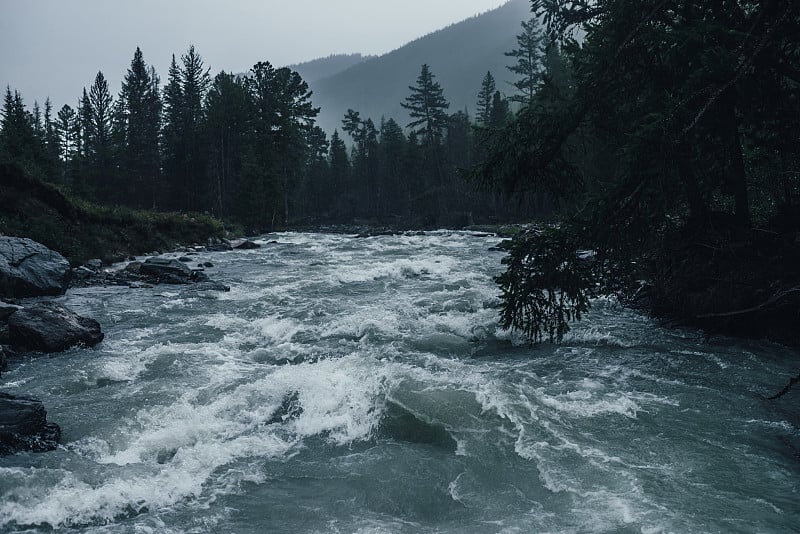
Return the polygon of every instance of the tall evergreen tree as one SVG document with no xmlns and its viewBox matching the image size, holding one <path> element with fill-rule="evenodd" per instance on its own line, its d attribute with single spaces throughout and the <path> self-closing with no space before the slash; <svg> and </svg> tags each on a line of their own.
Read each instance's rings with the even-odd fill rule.
<svg viewBox="0 0 800 534">
<path fill-rule="evenodd" d="M 38 138 L 35 131 L 33 119 L 26 109 L 21 94 L 17 91 L 12 92 L 8 86 L 4 96 L 0 134 L 0 155 L 8 160 L 30 165 L 34 164 L 38 157 Z"/>
<path fill-rule="evenodd" d="M 492 110 L 492 106 L 493 96 L 496 90 L 496 82 L 490 71 L 487 73 L 482 82 L 480 91 L 478 95 L 477 108 L 477 114 L 476 119 L 479 125 L 488 127 Z"/>
<path fill-rule="evenodd" d="M 114 102 L 108 88 L 108 84 L 102 72 L 98 72 L 85 100 L 84 105 L 84 112 L 87 123 L 84 127 L 85 131 L 84 151 L 86 155 L 86 163 L 87 181 L 94 197 L 99 200 L 104 201 L 109 200 L 114 194 L 115 177 L 114 160 L 114 149 L 112 139 L 112 115 Z"/>
<path fill-rule="evenodd" d="M 423 135 L 427 144 L 431 145 L 439 142 L 447 125 L 448 116 L 446 112 L 450 105 L 444 97 L 443 91 L 439 83 L 434 81 L 435 77 L 427 64 L 423 64 L 415 86 L 408 86 L 411 93 L 400 106 L 407 109 L 412 120 L 407 126 L 414 131 Z"/>
<path fill-rule="evenodd" d="M 79 142 L 80 130 L 78 117 L 75 111 L 69 105 L 65 105 L 58 111 L 54 127 L 58 142 L 59 152 L 59 156 L 62 162 L 62 171 L 61 178 L 62 182 L 70 188 L 74 189 L 75 185 L 76 161 L 79 154 Z"/>
<path fill-rule="evenodd" d="M 407 125 L 414 133 L 421 134 L 424 150 L 424 176 L 419 176 L 423 181 L 423 189 L 419 194 L 420 201 L 427 211 L 435 213 L 442 213 L 446 206 L 442 201 L 446 181 L 442 159 L 442 141 L 449 119 L 447 111 L 449 104 L 445 98 L 440 84 L 434 81 L 434 76 L 427 64 L 423 64 L 415 86 L 409 86 L 411 93 L 401 105 L 408 110 L 412 121 Z"/>
<path fill-rule="evenodd" d="M 287 68 L 275 69 L 269 62 L 258 62 L 251 71 L 252 75 L 247 82 L 254 108 L 253 122 L 254 142 L 251 153 L 256 165 L 250 175 L 250 191 L 245 199 L 252 222 L 264 226 L 267 222 L 272 228 L 277 224 L 287 224 L 290 218 L 289 200 L 293 195 L 293 190 L 303 173 L 307 152 L 307 135 L 320 108 L 314 108 L 311 102 L 311 91 L 298 73 Z"/>
<path fill-rule="evenodd" d="M 346 199 L 347 189 L 350 182 L 350 164 L 348 156 L 346 144 L 340 137 L 338 130 L 335 130 L 331 138 L 329 156 L 330 178 L 333 199 L 335 199 L 335 205 L 331 207 L 331 213 L 339 217 L 348 216 L 351 211 Z"/>
<path fill-rule="evenodd" d="M 243 77 L 227 73 L 223 71 L 216 76 L 206 97 L 207 130 L 209 146 L 209 164 L 211 195 L 213 199 L 212 209 L 215 214 L 228 217 L 232 212 L 240 183 L 244 152 L 251 134 L 252 107 L 247 87 Z"/>
<path fill-rule="evenodd" d="M 146 65 L 141 50 L 137 47 L 130 66 L 124 78 L 118 101 L 120 110 L 118 119 L 123 145 L 120 151 L 120 161 L 124 192 L 127 202 L 139 207 L 155 206 L 159 191 L 160 158 L 159 151 L 159 143 L 161 104 L 157 77 L 154 71 Z"/>
<path fill-rule="evenodd" d="M 173 208 L 193 211 L 209 205 L 212 201 L 202 195 L 210 189 L 200 182 L 204 178 L 207 165 L 203 148 L 205 119 L 203 104 L 206 94 L 211 82 L 209 71 L 204 65 L 202 58 L 192 44 L 187 52 L 181 56 L 180 68 L 173 57 L 164 91 L 164 128 L 163 145 L 165 174 L 169 183 L 171 204 Z"/>
<path fill-rule="evenodd" d="M 521 22 L 523 31 L 516 38 L 518 48 L 506 53 L 505 55 L 516 59 L 516 63 L 507 67 L 512 72 L 519 77 L 513 84 L 520 93 L 511 97 L 512 101 L 518 102 L 526 105 L 532 102 L 541 81 L 542 68 L 542 60 L 544 53 L 542 36 L 536 18 Z"/>
</svg>

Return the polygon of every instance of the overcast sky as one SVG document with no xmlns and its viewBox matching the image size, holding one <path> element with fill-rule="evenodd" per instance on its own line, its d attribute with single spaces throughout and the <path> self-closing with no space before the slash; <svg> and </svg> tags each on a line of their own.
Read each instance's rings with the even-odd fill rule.
<svg viewBox="0 0 800 534">
<path fill-rule="evenodd" d="M 126 0 L 0 0 L 0 84 L 20 91 L 29 106 L 50 96 L 56 109 L 67 103 L 74 107 L 83 87 L 90 86 L 97 71 L 102 70 L 108 79 L 114 96 L 118 93 L 121 80 L 137 46 L 141 46 L 146 62 L 155 66 L 163 82 L 173 52 L 178 56 L 193 43 L 214 74 L 220 70 L 243 72 L 262 59 L 281 66 L 338 53 L 382 54 L 439 28 L 502 5 L 504 0 Z"/>
</svg>

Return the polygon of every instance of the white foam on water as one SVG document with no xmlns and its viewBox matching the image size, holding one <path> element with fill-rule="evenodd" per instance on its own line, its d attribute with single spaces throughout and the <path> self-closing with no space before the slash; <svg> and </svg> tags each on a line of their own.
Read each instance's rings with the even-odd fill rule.
<svg viewBox="0 0 800 534">
<path fill-rule="evenodd" d="M 207 387 L 213 391 L 208 396 L 203 389 L 185 392 L 174 403 L 144 408 L 118 432 L 113 444 L 88 436 L 73 445 L 71 450 L 100 465 L 117 466 L 99 483 L 86 481 L 72 474 L 65 475 L 59 483 L 36 497 L 0 505 L 0 525 L 9 523 L 60 526 L 111 522 L 118 516 L 145 510 L 160 510 L 188 499 L 212 498 L 207 492 L 232 492 L 242 480 L 264 482 L 258 470 L 242 470 L 220 475 L 219 470 L 237 460 L 286 456 L 303 445 L 303 439 L 318 436 L 338 446 L 371 438 L 382 417 L 384 387 L 392 369 L 360 355 L 312 363 L 274 368 L 265 377 L 230 389 L 231 375 L 212 379 Z M 295 395 L 302 412 L 282 423 L 267 424 L 287 395 Z M 222 488 L 215 488 L 220 480 L 226 481 Z"/>
<path fill-rule="evenodd" d="M 538 400 L 544 405 L 574 417 L 592 417 L 613 414 L 621 415 L 625 417 L 635 419 L 642 408 L 625 393 L 609 393 L 601 396 L 589 391 L 577 391 L 554 395 L 548 395 L 543 388 L 539 388 L 536 392 Z"/>
</svg>

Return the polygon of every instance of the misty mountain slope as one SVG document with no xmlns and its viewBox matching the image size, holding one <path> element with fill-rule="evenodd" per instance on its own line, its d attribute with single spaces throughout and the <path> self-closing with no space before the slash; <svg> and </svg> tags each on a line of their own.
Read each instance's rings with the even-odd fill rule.
<svg viewBox="0 0 800 534">
<path fill-rule="evenodd" d="M 506 68 L 512 61 L 503 54 L 516 47 L 516 36 L 521 30 L 520 23 L 531 16 L 529 0 L 512 0 L 499 8 L 469 19 L 423 37 L 385 55 L 365 61 L 333 76 L 309 83 L 314 93 L 314 104 L 322 108 L 318 121 L 319 125 L 330 133 L 336 128 L 341 129 L 341 120 L 348 108 L 358 110 L 363 117 L 371 117 L 377 124 L 382 116 L 395 118 L 403 127 L 409 122 L 408 115 L 400 104 L 409 93 L 409 86 L 414 85 L 423 63 L 429 64 L 451 105 L 450 113 L 467 108 L 473 116 L 481 82 L 487 71 L 491 70 L 497 81 L 498 89 L 510 93 L 513 88 L 507 82 L 514 78 Z"/>
<path fill-rule="evenodd" d="M 310 84 L 322 79 L 333 76 L 354 66 L 375 57 L 376 56 L 366 56 L 359 53 L 353 54 L 334 54 L 324 58 L 320 58 L 305 62 L 287 66 L 292 70 L 296 71 Z"/>
</svg>

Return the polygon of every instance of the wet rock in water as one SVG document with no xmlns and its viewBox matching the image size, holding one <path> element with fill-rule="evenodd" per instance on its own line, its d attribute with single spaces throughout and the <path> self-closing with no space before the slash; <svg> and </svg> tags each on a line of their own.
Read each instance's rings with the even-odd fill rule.
<svg viewBox="0 0 800 534">
<path fill-rule="evenodd" d="M 140 266 L 140 274 L 144 276 L 151 277 L 167 281 L 167 283 L 186 283 L 192 278 L 192 269 L 180 261 L 161 258 L 149 258 Z M 178 281 L 183 279 L 183 282 Z"/>
<path fill-rule="evenodd" d="M 4 347 L 0 346 L 0 376 L 2 376 L 2 372 L 4 372 L 7 368 L 7 356 L 6 356 Z"/>
<path fill-rule="evenodd" d="M 240 240 L 231 243 L 232 248 L 242 250 L 247 250 L 258 249 L 262 246 L 249 240 L 244 239 Z"/>
<path fill-rule="evenodd" d="M 132 261 L 126 266 L 124 270 L 130 273 L 137 274 L 141 273 L 142 262 L 136 261 Z"/>
<path fill-rule="evenodd" d="M 90 259 L 83 265 L 86 267 L 95 271 L 99 271 L 102 267 L 102 260 L 98 259 Z"/>
<path fill-rule="evenodd" d="M 379 428 L 379 436 L 399 441 L 411 443 L 432 445 L 454 453 L 457 449 L 457 442 L 442 424 L 425 421 L 405 408 L 393 402 L 387 402 L 387 408 Z"/>
<path fill-rule="evenodd" d="M 206 280 L 208 281 L 199 282 L 190 287 L 193 291 L 211 291 L 230 292 L 230 286 L 211 280 Z"/>
<path fill-rule="evenodd" d="M 10 344 L 10 334 L 8 324 L 5 322 L 0 322 L 0 345 L 5 345 Z"/>
<path fill-rule="evenodd" d="M 8 321 L 10 342 L 13 349 L 21 351 L 37 351 L 49 353 L 59 352 L 79 344 L 83 344 L 90 347 L 94 346 L 103 340 L 104 336 L 98 322 L 93 319 L 80 316 L 59 304 L 51 302 L 42 302 L 18 311 L 10 317 Z"/>
<path fill-rule="evenodd" d="M 26 238 L 0 236 L 0 296 L 16 298 L 63 294 L 68 286 L 70 275 L 70 267 L 68 261 L 59 253 L 51 250 L 41 244 Z"/>
<path fill-rule="evenodd" d="M 206 250 L 212 252 L 222 252 L 234 250 L 231 245 L 223 242 L 224 243 L 219 243 L 211 244 L 206 247 Z"/>
<path fill-rule="evenodd" d="M 187 263 L 191 261 L 191 258 L 190 258 L 186 256 L 182 256 L 178 258 L 178 261 L 183 263 Z"/>
<path fill-rule="evenodd" d="M 298 392 L 294 391 L 286 395 L 283 400 L 280 407 L 276 410 L 266 424 L 279 424 L 296 419 L 302 415 L 303 411 Z"/>
<path fill-rule="evenodd" d="M 208 268 L 212 268 L 214 266 L 213 263 L 209 262 L 204 262 L 202 265 L 203 267 Z"/>
<path fill-rule="evenodd" d="M 45 409 L 41 402 L 35 399 L 23 397 L 17 397 L 0 392 L 0 456 L 26 451 L 37 452 L 43 452 L 56 449 L 61 436 L 61 431 L 57 424 L 47 422 Z"/>
<path fill-rule="evenodd" d="M 22 308 L 16 305 L 10 304 L 0 301 L 0 321 L 4 321 L 14 313 Z"/>
</svg>

